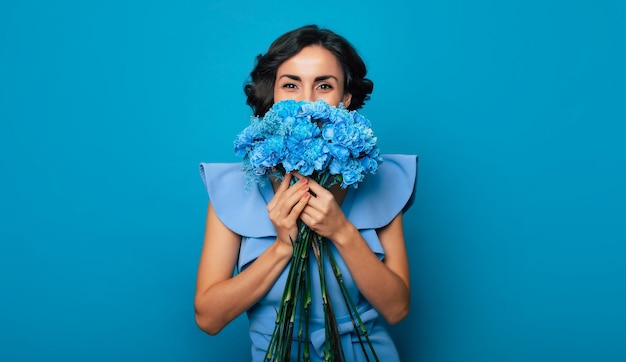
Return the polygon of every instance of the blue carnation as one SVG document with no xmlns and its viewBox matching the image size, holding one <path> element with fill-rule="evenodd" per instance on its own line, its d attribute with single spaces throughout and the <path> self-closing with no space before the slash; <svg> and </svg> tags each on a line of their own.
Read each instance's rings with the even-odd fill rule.
<svg viewBox="0 0 626 362">
<path fill-rule="evenodd" d="M 316 120 L 325 121 L 329 119 L 330 111 L 330 106 L 324 100 L 319 100 L 315 102 L 302 102 L 301 108 L 302 114 Z"/>
<path fill-rule="evenodd" d="M 300 104 L 294 100 L 283 100 L 285 101 L 278 102 L 274 104 L 268 113 L 276 115 L 279 118 L 284 118 L 289 116 L 294 117 L 300 113 Z"/>
<path fill-rule="evenodd" d="M 295 141 L 311 139 L 319 136 L 321 132 L 319 128 L 313 123 L 312 123 L 310 119 L 299 117 L 294 121 L 289 138 Z"/>
<path fill-rule="evenodd" d="M 356 111 L 349 112 L 352 116 L 355 123 L 358 124 L 362 125 L 369 128 L 371 125 L 370 121 L 364 117 Z"/>
<path fill-rule="evenodd" d="M 285 152 L 285 145 L 283 137 L 277 135 L 268 137 L 266 141 L 260 144 L 260 147 L 253 148 L 250 153 L 250 161 L 253 166 L 270 168 L 276 166 L 282 158 Z"/>
<path fill-rule="evenodd" d="M 345 164 L 341 173 L 343 181 L 341 186 L 345 188 L 352 185 L 357 186 L 358 182 L 360 182 L 364 179 L 363 168 L 358 160 L 351 159 Z"/>
<path fill-rule="evenodd" d="M 234 145 L 236 155 L 242 157 L 253 147 L 256 135 L 255 130 L 251 127 L 247 127 L 239 134 L 235 140 Z"/>
<path fill-rule="evenodd" d="M 345 146 L 341 144 L 335 143 L 331 143 L 327 145 L 330 153 L 333 157 L 342 161 L 347 161 L 349 157 L 351 154 L 350 150 Z"/>
</svg>

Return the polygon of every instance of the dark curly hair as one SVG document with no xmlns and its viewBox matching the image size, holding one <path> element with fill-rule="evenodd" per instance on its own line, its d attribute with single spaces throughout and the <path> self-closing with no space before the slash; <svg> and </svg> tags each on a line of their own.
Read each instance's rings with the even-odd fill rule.
<svg viewBox="0 0 626 362">
<path fill-rule="evenodd" d="M 343 69 L 345 82 L 343 91 L 352 95 L 348 110 L 355 110 L 361 108 L 370 97 L 369 95 L 373 89 L 373 82 L 365 77 L 367 71 L 366 66 L 354 47 L 343 37 L 327 29 L 321 29 L 315 25 L 309 25 L 287 32 L 275 40 L 270 46 L 266 54 L 257 55 L 256 64 L 250 75 L 250 80 L 244 87 L 244 91 L 247 97 L 247 103 L 252 109 L 255 116 L 263 116 L 272 106 L 274 102 L 273 95 L 277 69 L 282 63 L 295 55 L 307 46 L 318 45 L 328 50 L 337 58 Z"/>
</svg>

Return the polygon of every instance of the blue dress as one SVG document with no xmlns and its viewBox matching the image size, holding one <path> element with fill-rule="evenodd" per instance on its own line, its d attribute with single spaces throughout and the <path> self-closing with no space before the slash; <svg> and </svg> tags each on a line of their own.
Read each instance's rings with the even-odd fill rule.
<svg viewBox="0 0 626 362">
<path fill-rule="evenodd" d="M 246 179 L 239 163 L 200 163 L 200 172 L 217 216 L 225 226 L 242 237 L 237 267 L 239 272 L 244 270 L 275 241 L 276 233 L 268 215 L 266 206 L 274 194 L 270 181 L 245 192 Z M 398 213 L 406 211 L 413 202 L 417 170 L 417 155 L 383 155 L 384 160 L 376 174 L 367 176 L 357 189 L 350 188 L 341 206 L 343 212 L 359 231 L 374 253 L 382 260 L 385 254 L 375 230 L 389 224 Z M 247 311 L 252 349 L 252 361 L 262 361 L 274 329 L 277 310 L 280 306 L 289 266 L 288 265 L 267 294 Z M 335 256 L 343 275 L 344 282 L 359 311 L 379 360 L 387 362 L 400 360 L 395 345 L 379 319 L 379 314 L 360 293 L 339 253 L 331 245 L 331 251 Z M 348 361 L 366 361 L 339 289 L 331 270 L 325 270 L 331 300 L 339 326 L 344 353 Z M 309 326 L 312 361 L 323 361 L 324 351 L 324 317 L 318 278 L 313 278 L 312 301 Z M 318 274 L 316 263 L 310 263 L 313 276 Z M 296 353 L 297 347 L 293 346 L 292 353 Z"/>
</svg>

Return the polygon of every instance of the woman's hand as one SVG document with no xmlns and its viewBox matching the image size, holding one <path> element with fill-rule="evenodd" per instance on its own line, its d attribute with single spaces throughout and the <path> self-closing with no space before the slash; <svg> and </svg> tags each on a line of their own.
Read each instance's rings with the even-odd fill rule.
<svg viewBox="0 0 626 362">
<path fill-rule="evenodd" d="M 310 180 L 298 174 L 299 180 L 294 184 L 290 186 L 290 182 L 294 176 L 290 173 L 285 175 L 280 185 L 276 190 L 274 196 L 267 206 L 269 217 L 277 233 L 277 241 L 287 244 L 291 247 L 297 236 L 298 232 L 297 221 L 308 202 L 311 198 L 309 191 L 309 186 Z"/>
<path fill-rule="evenodd" d="M 336 234 L 349 225 L 348 221 L 332 193 L 313 180 L 309 179 L 308 184 L 310 191 L 315 195 L 308 200 L 308 205 L 304 209 L 300 216 L 301 220 L 306 224 L 314 231 L 320 235 L 335 241 Z M 296 173 L 296 177 L 302 177 Z"/>
</svg>

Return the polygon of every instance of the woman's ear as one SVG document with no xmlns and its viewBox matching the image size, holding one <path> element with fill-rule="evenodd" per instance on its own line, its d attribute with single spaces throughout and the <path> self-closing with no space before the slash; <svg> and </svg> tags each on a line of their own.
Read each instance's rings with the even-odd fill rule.
<svg viewBox="0 0 626 362">
<path fill-rule="evenodd" d="M 344 108 L 348 108 L 350 104 L 352 95 L 350 94 L 352 93 L 345 93 L 343 97 L 342 102 L 344 106 Z"/>
</svg>

